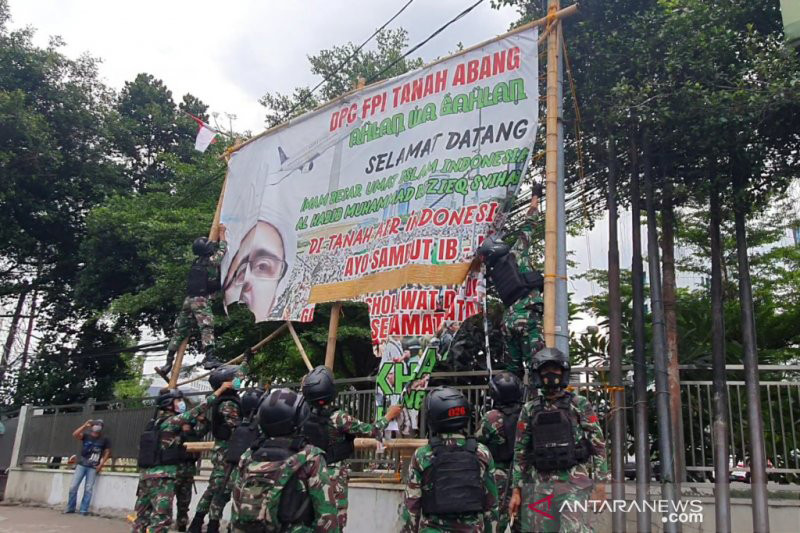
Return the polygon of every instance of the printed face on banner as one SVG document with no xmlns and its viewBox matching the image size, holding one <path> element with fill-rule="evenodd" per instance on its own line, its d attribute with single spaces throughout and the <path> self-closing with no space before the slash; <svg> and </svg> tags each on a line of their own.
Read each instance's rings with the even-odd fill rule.
<svg viewBox="0 0 800 533">
<path fill-rule="evenodd" d="M 360 91 L 255 140 L 232 155 L 220 220 L 228 227 L 229 251 L 223 262 L 224 304 L 243 303 L 249 307 L 257 320 L 311 320 L 315 302 L 361 300 L 375 308 L 377 299 L 393 298 L 392 312 L 371 315 L 375 341 L 438 330 L 442 320 L 462 320 L 479 309 L 471 288 L 462 286 L 475 250 L 487 233 L 502 222 L 526 169 L 537 128 L 538 94 L 537 32 L 531 29 Z M 409 319 L 401 326 L 398 311 L 423 316 Z"/>
</svg>

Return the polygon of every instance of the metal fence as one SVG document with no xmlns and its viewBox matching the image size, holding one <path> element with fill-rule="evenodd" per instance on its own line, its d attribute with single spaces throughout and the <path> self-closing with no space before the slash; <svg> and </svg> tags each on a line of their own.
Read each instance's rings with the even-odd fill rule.
<svg viewBox="0 0 800 533">
<path fill-rule="evenodd" d="M 112 440 L 113 469 L 134 470 L 139 436 L 153 413 L 153 398 L 125 402 L 89 403 L 85 405 L 51 406 L 33 409 L 25 424 L 20 456 L 22 464 L 61 468 L 69 456 L 79 451 L 78 443 L 70 434 L 87 419 L 104 419 L 106 436 Z M 760 385 L 770 480 L 787 483 L 800 483 L 800 366 L 762 366 Z M 709 368 L 681 366 L 681 391 L 687 475 L 691 481 L 710 481 L 713 472 L 712 417 L 712 385 Z M 741 365 L 728 365 L 728 400 L 732 464 L 746 460 L 748 447 L 747 406 Z M 374 377 L 338 380 L 341 389 L 336 402 L 360 420 L 374 420 L 378 409 Z M 483 372 L 433 373 L 430 384 L 445 383 L 462 391 L 475 407 L 472 428 L 476 427 L 487 401 L 487 375 Z M 610 405 L 607 384 L 608 368 L 573 368 L 577 381 L 573 384 L 578 393 L 586 395 L 595 406 L 604 428 Z M 397 478 L 407 457 L 396 452 L 384 454 L 362 450 L 351 460 L 354 476 Z M 629 373 L 625 383 L 627 456 L 633 456 L 633 389 L 629 367 L 622 368 Z M 655 396 L 651 389 L 648 399 L 649 436 L 653 462 L 657 460 Z M 419 414 L 419 437 L 426 437 L 424 408 Z"/>
</svg>

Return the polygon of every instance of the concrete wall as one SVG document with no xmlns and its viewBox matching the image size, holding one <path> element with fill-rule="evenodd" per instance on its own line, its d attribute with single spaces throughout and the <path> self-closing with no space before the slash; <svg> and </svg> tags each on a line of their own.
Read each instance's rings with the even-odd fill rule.
<svg viewBox="0 0 800 533">
<path fill-rule="evenodd" d="M 352 483 L 349 492 L 348 533 L 390 533 L 399 531 L 400 526 L 398 510 L 402 502 L 402 487 L 375 483 Z M 6 492 L 6 501 L 61 507 L 65 504 L 72 476 L 72 470 L 24 469 L 15 468 L 10 471 Z M 123 518 L 132 512 L 135 501 L 138 474 L 109 473 L 98 476 L 90 509 L 94 513 Z M 800 529 L 800 499 L 770 499 L 769 506 L 771 533 L 797 533 Z M 711 533 L 715 532 L 714 500 L 709 494 L 710 488 L 704 487 L 705 494 L 685 495 L 684 500 L 697 499 L 702 502 L 703 510 L 702 523 L 683 524 L 683 533 Z M 752 533 L 752 520 L 750 499 L 745 498 L 731 498 L 733 533 Z M 610 514 L 603 513 L 594 517 L 594 527 L 597 532 L 611 531 Z M 196 481 L 197 493 L 193 495 L 192 510 L 208 484 L 203 478 Z M 627 515 L 628 531 L 635 531 L 636 521 L 635 512 Z M 653 514 L 653 531 L 663 531 L 659 515 Z M 628 486 L 628 499 L 633 500 L 632 486 Z M 224 518 L 228 519 L 230 507 L 228 505 Z M 653 500 L 659 496 L 653 492 Z"/>
</svg>

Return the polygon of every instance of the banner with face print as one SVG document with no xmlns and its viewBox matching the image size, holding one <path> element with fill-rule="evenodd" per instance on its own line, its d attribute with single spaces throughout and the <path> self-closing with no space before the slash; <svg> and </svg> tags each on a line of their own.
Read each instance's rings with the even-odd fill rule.
<svg viewBox="0 0 800 533">
<path fill-rule="evenodd" d="M 348 94 L 321 108 L 262 134 L 232 153 L 220 219 L 228 228 L 229 250 L 222 264 L 224 304 L 243 303 L 251 309 L 257 320 L 312 320 L 314 303 L 357 299 L 375 306 L 375 298 L 394 298 L 389 307 L 413 315 L 403 320 L 394 312 L 376 317 L 372 336 L 381 340 L 406 336 L 406 331 L 437 329 L 446 314 L 440 312 L 439 324 L 430 323 L 439 295 L 443 309 L 455 309 L 452 320 L 462 320 L 476 309 L 471 295 L 461 290 L 477 247 L 487 233 L 502 222 L 526 170 L 538 124 L 538 68 L 537 31 L 533 29 L 516 33 L 400 76 Z"/>
</svg>

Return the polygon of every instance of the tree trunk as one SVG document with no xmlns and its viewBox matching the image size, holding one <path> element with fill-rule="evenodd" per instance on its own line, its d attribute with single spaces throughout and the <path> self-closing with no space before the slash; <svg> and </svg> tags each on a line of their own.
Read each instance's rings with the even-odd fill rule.
<svg viewBox="0 0 800 533">
<path fill-rule="evenodd" d="M 747 414 L 750 440 L 751 476 L 751 487 L 753 506 L 753 530 L 757 533 L 769 533 L 769 524 L 766 479 L 766 464 L 763 423 L 760 398 L 756 336 L 745 221 L 747 208 L 744 196 L 746 192 L 743 179 L 734 176 L 735 198 L 735 227 L 737 250 L 743 357 L 747 403 Z"/>
<path fill-rule="evenodd" d="M 21 374 L 26 370 L 34 322 L 35 322 L 37 303 L 37 292 L 33 291 L 31 303 L 29 310 L 29 316 L 27 329 L 24 346 L 21 359 L 20 372 Z"/>
<path fill-rule="evenodd" d="M 637 533 L 645 533 L 651 531 L 651 513 L 647 505 L 650 475 L 650 459 L 647 405 L 648 392 L 647 387 L 647 367 L 645 350 L 644 301 L 643 266 L 641 250 L 641 220 L 638 155 L 635 140 L 632 139 L 630 148 L 631 168 L 632 256 L 632 277 L 633 339 L 634 392 L 635 455 L 636 465 L 636 501 L 641 512 L 637 512 Z"/>
<path fill-rule="evenodd" d="M 712 435 L 714 444 L 715 501 L 716 531 L 720 533 L 731 533 L 729 469 L 729 440 L 728 399 L 726 378 L 725 331 L 722 268 L 723 253 L 720 228 L 721 224 L 721 209 L 718 186 L 714 184 L 710 196 L 710 221 L 709 230 L 711 254 L 711 294 L 713 393 L 713 418 Z M 711 182 L 715 181 L 716 176 L 711 176 Z"/>
<path fill-rule="evenodd" d="M 645 135 L 644 142 L 643 162 L 648 232 L 648 259 L 650 278 L 650 293 L 653 327 L 652 348 L 654 360 L 656 395 L 656 405 L 658 428 L 658 442 L 661 476 L 662 498 L 667 501 L 670 509 L 674 509 L 679 499 L 676 489 L 674 475 L 674 453 L 680 453 L 684 450 L 673 450 L 672 427 L 670 419 L 670 408 L 664 315 L 662 297 L 657 225 L 651 164 L 649 156 L 648 140 Z M 668 521 L 664 525 L 664 532 L 673 533 L 679 531 L 679 523 Z"/>
<path fill-rule="evenodd" d="M 678 347 L 678 339 L 676 309 L 676 280 L 674 250 L 675 245 L 674 238 L 675 223 L 672 188 L 665 174 L 665 176 L 662 198 L 662 225 L 661 246 L 662 252 L 663 294 L 666 334 L 666 342 L 668 357 L 670 401 L 670 408 L 675 454 L 675 471 L 678 492 L 680 489 L 680 482 L 686 480 L 686 474 L 684 456 L 680 451 L 685 450 L 681 401 Z"/>
<path fill-rule="evenodd" d="M 609 232 L 608 270 L 609 286 L 609 337 L 610 385 L 615 388 L 611 394 L 611 433 L 612 499 L 617 500 L 625 500 L 624 473 L 625 454 L 624 449 L 625 438 L 624 417 L 624 393 L 620 390 L 622 386 L 622 336 L 621 317 L 619 248 L 617 226 L 618 222 L 617 199 L 617 178 L 615 141 L 612 135 L 608 141 L 608 186 Z M 612 528 L 614 532 L 625 532 L 625 516 L 621 511 L 617 510 L 612 513 Z"/>
<path fill-rule="evenodd" d="M 24 288 L 20 293 L 18 299 L 8 332 L 0 362 L 0 383 L 3 383 L 8 364 L 9 364 L 11 351 L 15 342 L 22 309 L 28 292 L 28 288 Z"/>
</svg>

